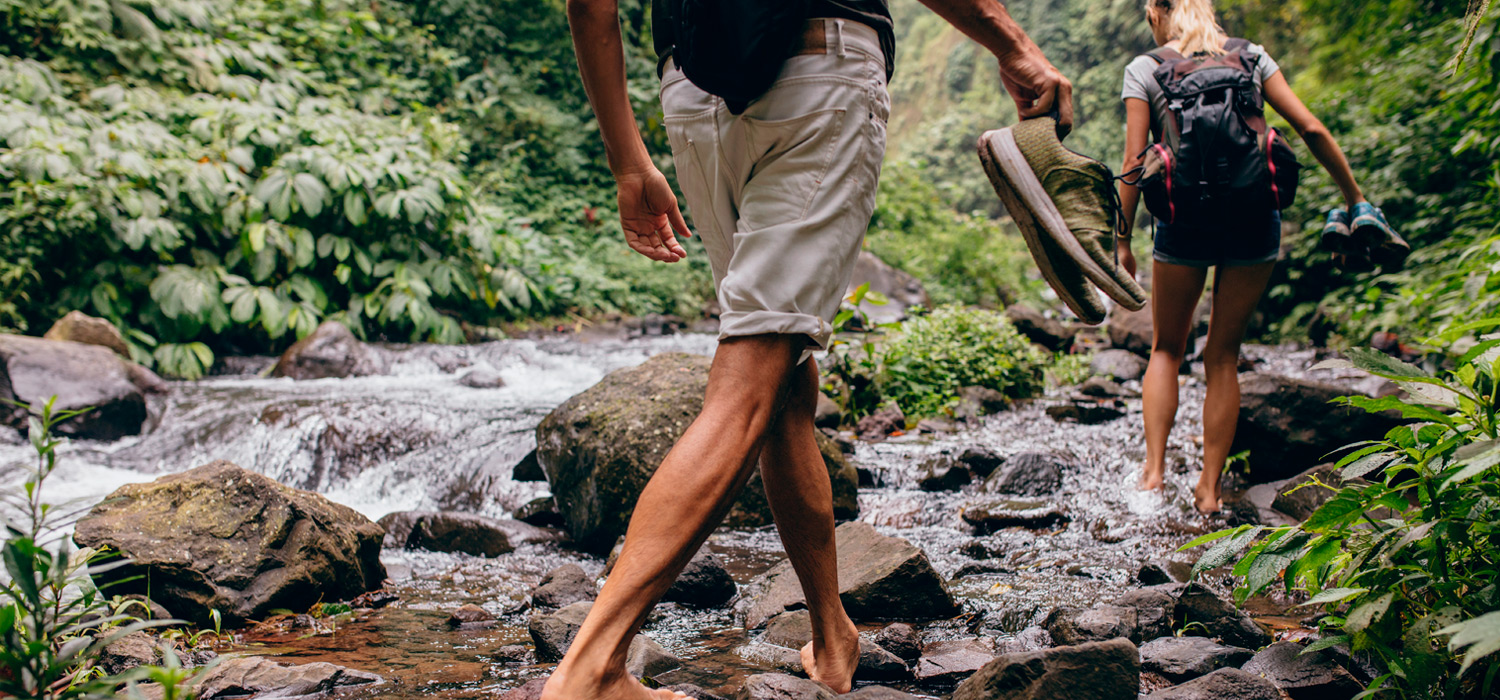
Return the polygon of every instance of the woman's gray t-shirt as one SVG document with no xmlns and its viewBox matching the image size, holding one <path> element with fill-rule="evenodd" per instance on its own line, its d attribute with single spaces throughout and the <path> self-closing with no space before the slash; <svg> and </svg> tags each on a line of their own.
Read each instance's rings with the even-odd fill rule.
<svg viewBox="0 0 1500 700">
<path fill-rule="evenodd" d="M 1163 124 L 1171 118 L 1162 89 L 1153 74 L 1159 64 L 1150 56 L 1142 55 L 1135 58 L 1125 69 L 1122 99 L 1137 98 L 1149 103 L 1151 110 L 1151 128 L 1153 133 L 1159 133 Z M 1251 43 L 1246 50 L 1247 54 L 1257 58 L 1253 79 L 1258 89 L 1263 89 L 1263 83 L 1281 69 L 1261 45 Z M 1167 138 L 1173 138 L 1169 131 Z"/>
</svg>

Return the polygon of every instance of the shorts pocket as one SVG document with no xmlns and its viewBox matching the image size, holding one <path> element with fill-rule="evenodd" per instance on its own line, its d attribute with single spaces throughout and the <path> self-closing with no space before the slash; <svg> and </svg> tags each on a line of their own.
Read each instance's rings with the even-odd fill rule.
<svg viewBox="0 0 1500 700">
<path fill-rule="evenodd" d="M 749 159 L 755 166 L 743 188 L 740 219 L 749 230 L 757 230 L 772 226 L 800 221 L 805 218 L 812 201 L 822 187 L 834 154 L 846 128 L 847 108 L 818 110 L 796 118 L 772 121 L 742 118 Z"/>
</svg>

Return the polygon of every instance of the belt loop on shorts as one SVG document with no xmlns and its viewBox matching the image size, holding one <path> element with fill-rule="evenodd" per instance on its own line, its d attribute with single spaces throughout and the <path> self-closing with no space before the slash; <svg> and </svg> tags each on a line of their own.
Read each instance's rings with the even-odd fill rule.
<svg viewBox="0 0 1500 700">
<path fill-rule="evenodd" d="M 846 47 L 844 39 L 844 26 L 845 20 L 841 19 L 835 19 L 834 24 L 834 33 L 836 36 L 836 53 L 839 58 L 846 58 Z"/>
</svg>

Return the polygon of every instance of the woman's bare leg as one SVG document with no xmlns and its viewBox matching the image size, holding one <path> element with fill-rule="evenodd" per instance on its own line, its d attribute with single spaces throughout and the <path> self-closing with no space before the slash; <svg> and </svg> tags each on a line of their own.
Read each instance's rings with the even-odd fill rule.
<svg viewBox="0 0 1500 700">
<path fill-rule="evenodd" d="M 1238 378 L 1239 351 L 1251 316 L 1267 286 L 1275 263 L 1245 267 L 1221 267 L 1216 271 L 1209 333 L 1203 356 L 1207 383 L 1207 394 L 1203 410 L 1204 448 L 1203 470 L 1195 492 L 1195 505 L 1201 513 L 1214 513 L 1221 508 L 1220 477 L 1227 461 L 1235 433 L 1240 405 L 1240 390 Z"/>
<path fill-rule="evenodd" d="M 1142 382 L 1144 424 L 1147 452 L 1139 487 L 1143 490 L 1161 489 L 1164 477 L 1166 444 L 1175 420 L 1178 407 L 1178 376 L 1194 320 L 1194 315 L 1206 278 L 1206 269 L 1153 261 L 1151 304 L 1153 324 L 1153 346 L 1148 368 Z"/>
</svg>

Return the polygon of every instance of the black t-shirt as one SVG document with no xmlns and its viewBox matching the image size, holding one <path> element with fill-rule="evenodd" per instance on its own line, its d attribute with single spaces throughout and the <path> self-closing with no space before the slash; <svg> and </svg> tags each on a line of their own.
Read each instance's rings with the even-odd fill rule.
<svg viewBox="0 0 1500 700">
<path fill-rule="evenodd" d="M 847 19 L 860 22 L 874 28 L 879 36 L 880 45 L 885 56 L 887 79 L 894 73 L 894 30 L 887 0 L 811 0 L 808 9 L 808 18 L 824 17 Z M 652 0 L 653 12 L 653 43 L 660 62 L 670 55 L 674 42 L 672 27 L 664 0 Z"/>
</svg>

